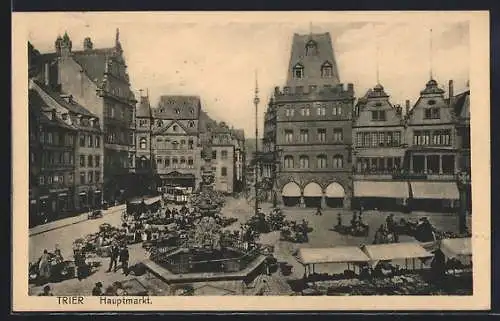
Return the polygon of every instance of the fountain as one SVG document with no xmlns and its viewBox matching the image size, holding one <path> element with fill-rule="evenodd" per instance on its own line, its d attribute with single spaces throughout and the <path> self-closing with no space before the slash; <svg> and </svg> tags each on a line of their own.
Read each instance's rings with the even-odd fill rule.
<svg viewBox="0 0 500 321">
<path fill-rule="evenodd" d="M 245 242 L 239 239 L 235 238 L 233 234 L 223 231 L 220 225 L 214 217 L 218 214 L 223 205 L 223 201 L 214 190 L 215 177 L 212 169 L 210 148 L 206 148 L 203 153 L 206 164 L 202 167 L 202 180 L 199 187 L 198 197 L 193 204 L 203 216 L 195 225 L 194 229 L 188 232 L 188 238 L 182 245 L 173 247 L 169 246 L 152 248 L 149 259 L 142 262 L 148 271 L 167 284 L 178 283 L 235 280 L 249 281 L 261 272 L 261 268 L 266 259 L 266 255 L 262 254 L 261 248 L 256 244 Z"/>
</svg>

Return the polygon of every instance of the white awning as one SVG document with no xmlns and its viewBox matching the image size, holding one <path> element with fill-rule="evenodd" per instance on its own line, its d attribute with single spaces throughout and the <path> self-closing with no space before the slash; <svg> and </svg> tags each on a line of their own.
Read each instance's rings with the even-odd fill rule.
<svg viewBox="0 0 500 321">
<path fill-rule="evenodd" d="M 322 195 L 322 188 L 316 183 L 309 183 L 304 189 L 304 196 L 307 197 L 321 197 Z"/>
<path fill-rule="evenodd" d="M 300 187 L 295 183 L 293 182 L 288 182 L 283 188 L 282 192 L 282 196 L 287 197 L 300 197 L 301 195 Z"/>
<path fill-rule="evenodd" d="M 411 182 L 412 193 L 412 197 L 416 199 L 438 199 L 459 200 L 459 193 L 457 185 L 455 182 Z"/>
<path fill-rule="evenodd" d="M 298 256 L 298 260 L 303 264 L 339 263 L 367 262 L 371 260 L 359 247 L 351 246 L 340 246 L 342 247 L 322 248 L 303 248 L 299 249 Z"/>
<path fill-rule="evenodd" d="M 80 192 L 79 195 L 82 196 L 86 196 L 87 194 L 87 192 Z"/>
<path fill-rule="evenodd" d="M 57 195 L 60 197 L 68 196 L 67 195 L 67 193 L 61 193 Z"/>
<path fill-rule="evenodd" d="M 328 185 L 325 191 L 325 193 L 326 197 L 333 198 L 344 198 L 345 194 L 345 191 L 343 187 L 338 183 L 332 183 Z"/>
<path fill-rule="evenodd" d="M 35 204 L 38 202 L 35 200 L 30 200 L 30 204 Z"/>
<path fill-rule="evenodd" d="M 48 196 L 40 196 L 39 199 L 42 200 L 47 199 L 50 197 Z"/>
<path fill-rule="evenodd" d="M 454 239 L 445 239 L 441 240 L 440 248 L 446 256 L 450 257 L 467 256 L 472 256 L 472 243 L 471 238 L 456 238 Z"/>
<path fill-rule="evenodd" d="M 413 242 L 407 242 L 405 243 L 377 244 L 378 245 L 366 245 L 362 247 L 363 252 L 373 261 L 388 260 L 398 259 L 417 258 L 424 258 L 431 257 L 434 255 L 422 247 L 419 243 Z"/>
<path fill-rule="evenodd" d="M 370 197 L 393 198 L 399 198 L 404 199 L 409 198 L 409 187 L 407 182 L 395 182 L 373 181 L 354 181 L 354 197 Z"/>
<path fill-rule="evenodd" d="M 95 190 L 94 193 L 97 193 L 95 194 L 100 193 L 102 192 L 99 190 Z"/>
</svg>

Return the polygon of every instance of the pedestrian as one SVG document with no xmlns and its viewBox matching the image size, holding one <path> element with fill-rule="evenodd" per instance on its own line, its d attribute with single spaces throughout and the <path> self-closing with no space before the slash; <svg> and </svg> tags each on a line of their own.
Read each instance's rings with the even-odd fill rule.
<svg viewBox="0 0 500 321">
<path fill-rule="evenodd" d="M 123 274 L 128 275 L 129 273 L 128 268 L 129 256 L 129 252 L 127 246 L 124 244 L 121 248 L 119 256 L 120 256 L 120 260 L 123 272 Z"/>
<path fill-rule="evenodd" d="M 103 286 L 101 282 L 97 282 L 96 284 L 95 282 L 95 286 L 92 291 L 92 296 L 102 296 L 103 294 L 102 286 L 103 288 Z"/>
<path fill-rule="evenodd" d="M 321 216 L 322 216 L 321 206 L 318 206 L 317 209 L 316 215 Z"/>
<path fill-rule="evenodd" d="M 342 226 L 342 217 L 340 211 L 337 215 L 337 226 Z"/>
<path fill-rule="evenodd" d="M 51 272 L 50 256 L 47 250 L 45 249 L 40 259 L 39 264 L 39 275 L 40 279 L 44 282 L 48 282 L 50 278 Z"/>
<path fill-rule="evenodd" d="M 113 272 L 116 272 L 117 268 L 117 262 L 120 251 L 118 247 L 114 242 L 112 246 L 111 245 L 110 256 L 110 261 L 109 266 L 107 272 L 111 272 L 111 269 L 113 269 Z"/>
<path fill-rule="evenodd" d="M 43 290 L 44 291 L 37 295 L 40 296 L 53 296 L 52 292 L 51 291 L 51 287 L 48 285 L 46 285 L 43 289 Z"/>
</svg>

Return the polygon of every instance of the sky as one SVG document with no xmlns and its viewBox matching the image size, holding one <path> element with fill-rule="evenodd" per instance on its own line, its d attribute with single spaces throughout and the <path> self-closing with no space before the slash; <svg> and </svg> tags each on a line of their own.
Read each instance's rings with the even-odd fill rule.
<svg viewBox="0 0 500 321">
<path fill-rule="evenodd" d="M 469 77 L 469 22 L 462 18 L 429 19 L 421 15 L 394 16 L 366 15 L 312 13 L 234 13 L 157 13 L 30 13 L 28 39 L 40 52 L 52 52 L 57 35 L 67 32 L 76 51 L 82 49 L 84 37 L 91 37 L 95 48 L 113 46 L 117 27 L 120 31 L 120 37 L 133 90 L 139 95 L 139 89 L 148 90 L 152 104 L 157 104 L 160 95 L 175 94 L 197 95 L 201 97 L 203 109 L 214 119 L 245 130 L 246 137 L 254 137 L 255 127 L 253 100 L 256 70 L 261 101 L 259 108 L 259 129 L 262 133 L 264 110 L 274 88 L 285 84 L 293 33 L 331 33 L 341 82 L 354 84 L 355 94 L 358 98 L 377 83 L 377 64 L 379 72 L 379 81 L 391 97 L 391 103 L 404 105 L 406 99 L 414 103 L 431 75 L 446 90 L 449 79 L 455 81 L 455 94 L 465 90 Z"/>
</svg>

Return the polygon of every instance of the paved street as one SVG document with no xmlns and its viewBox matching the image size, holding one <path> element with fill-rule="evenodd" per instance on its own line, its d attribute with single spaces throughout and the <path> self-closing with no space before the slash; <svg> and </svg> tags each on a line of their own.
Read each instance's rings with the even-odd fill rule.
<svg viewBox="0 0 500 321">
<path fill-rule="evenodd" d="M 292 274 L 286 279 L 301 278 L 305 270 L 294 258 L 293 253 L 300 247 L 325 247 L 347 245 L 357 246 L 363 243 L 372 243 L 376 227 L 383 223 L 388 213 L 368 212 L 364 214 L 363 219 L 370 227 L 370 233 L 368 237 L 357 237 L 343 236 L 329 229 L 336 224 L 337 213 L 341 212 L 345 225 L 351 218 L 352 212 L 338 209 L 325 209 L 322 216 L 314 215 L 316 209 L 283 208 L 285 214 L 289 220 L 298 220 L 307 219 L 313 230 L 309 235 L 309 243 L 296 244 L 279 240 L 279 231 L 261 235 L 261 242 L 275 246 L 275 255 L 279 261 L 285 261 L 293 265 Z M 100 224 L 107 223 L 116 226 L 121 225 L 121 215 L 122 209 L 112 209 L 100 219 L 84 221 L 30 237 L 30 261 L 36 260 L 40 256 L 44 249 L 53 250 L 57 243 L 64 256 L 68 257 L 72 255 L 72 244 L 75 239 L 97 231 Z M 103 265 L 87 278 L 81 281 L 74 279 L 55 284 L 51 284 L 54 294 L 82 294 L 89 293 L 96 282 L 101 281 L 105 287 L 116 281 L 121 281 L 135 277 L 130 275 L 126 277 L 121 272 L 113 273 L 105 273 L 109 262 L 107 258 L 96 258 L 91 260 L 100 261 Z M 228 198 L 222 214 L 238 218 L 238 222 L 228 228 L 237 230 L 253 213 L 253 207 L 244 199 L 238 199 Z M 409 214 L 395 213 L 397 220 L 401 217 L 410 218 L 416 218 L 420 216 L 428 216 L 433 224 L 440 229 L 457 232 L 457 218 L 454 214 L 424 213 L 413 213 Z M 130 253 L 130 266 L 145 259 L 146 253 L 138 243 L 129 247 Z M 330 265 L 316 265 L 316 272 L 340 273 L 346 268 L 346 264 Z M 260 207 L 267 213 L 272 205 L 268 203 L 264 203 Z M 32 286 L 29 291 L 34 294 L 38 293 L 41 288 Z M 141 282 L 147 284 L 146 276 L 138 277 Z M 409 237 L 401 236 L 401 242 L 410 241 Z"/>
<path fill-rule="evenodd" d="M 365 211 L 363 215 L 363 221 L 370 226 L 370 234 L 366 237 L 362 237 L 344 236 L 330 229 L 337 223 L 337 214 L 341 212 L 344 225 L 348 225 L 352 217 L 352 212 L 341 209 L 325 209 L 322 216 L 315 216 L 316 209 L 312 208 L 291 208 L 283 207 L 282 209 L 288 220 L 293 220 L 300 221 L 305 218 L 313 229 L 309 236 L 309 242 L 300 244 L 292 243 L 279 240 L 279 231 L 261 235 L 261 242 L 274 245 L 275 247 L 275 256 L 281 261 L 286 261 L 293 265 L 292 278 L 302 277 L 304 269 L 292 255 L 299 247 L 327 247 L 347 245 L 356 246 L 363 244 L 372 244 L 376 230 L 379 226 L 385 222 L 386 216 L 390 213 L 394 213 L 396 222 L 401 218 L 410 219 L 415 219 L 423 216 L 427 216 L 432 224 L 437 228 L 444 231 L 458 232 L 458 220 L 456 214 L 444 213 L 436 213 L 414 212 L 408 214 L 393 212 L 387 212 Z M 234 227 L 239 227 L 239 223 L 243 223 L 254 213 L 252 208 L 245 199 L 229 199 L 223 211 L 224 215 L 237 217 L 238 221 Z M 339 273 L 346 269 L 346 264 L 329 264 L 327 265 L 315 265 L 315 271 L 321 273 Z M 264 203 L 260 205 L 264 212 L 268 212 L 272 205 L 268 203 Z M 406 236 L 400 236 L 400 242 L 414 241 L 413 238 Z"/>
<path fill-rule="evenodd" d="M 72 245 L 74 240 L 88 234 L 97 232 L 100 224 L 107 223 L 116 226 L 121 225 L 121 214 L 123 210 L 123 207 L 115 207 L 106 211 L 102 218 L 89 220 L 87 219 L 77 223 L 68 225 L 60 228 L 50 230 L 46 232 L 30 236 L 29 243 L 29 249 L 30 261 L 37 260 L 43 252 L 44 248 L 50 251 L 54 251 L 56 243 L 61 250 L 64 257 L 72 256 Z M 48 224 L 58 223 L 56 221 Z"/>
</svg>

